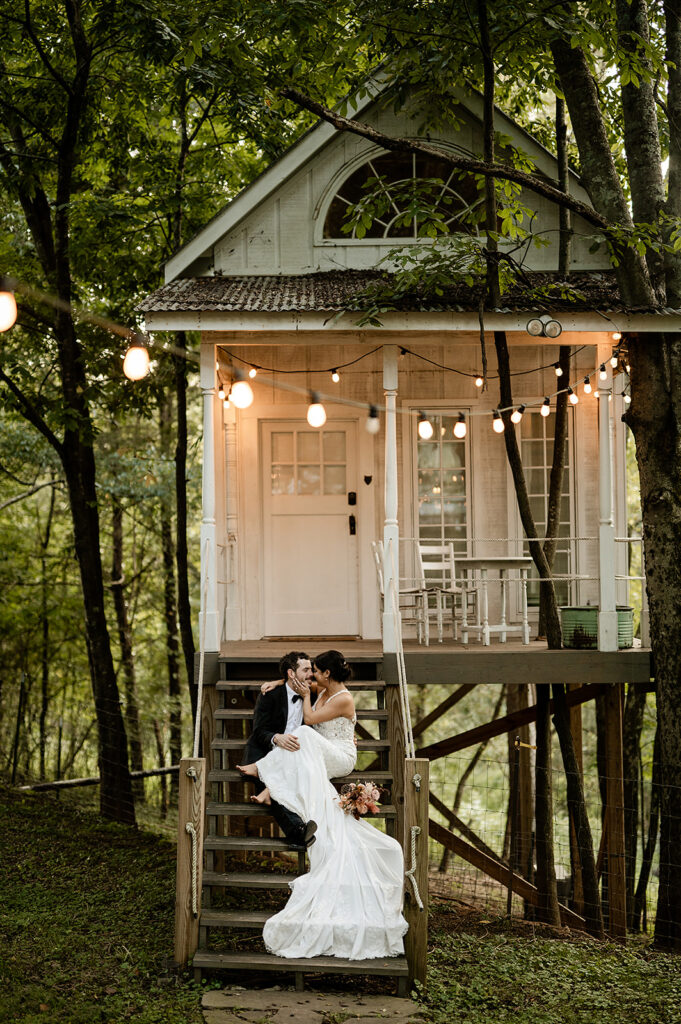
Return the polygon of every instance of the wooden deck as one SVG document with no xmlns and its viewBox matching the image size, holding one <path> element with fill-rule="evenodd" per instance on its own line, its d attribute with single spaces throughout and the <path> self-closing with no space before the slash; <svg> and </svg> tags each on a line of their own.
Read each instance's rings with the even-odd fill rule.
<svg viewBox="0 0 681 1024">
<path fill-rule="evenodd" d="M 405 641 L 405 663 L 409 682 L 421 684 L 465 683 L 482 684 L 525 683 L 632 683 L 649 684 L 652 676 L 651 653 L 649 649 L 639 648 L 609 652 L 586 650 L 569 650 L 549 651 L 545 641 L 533 640 L 525 647 L 517 637 L 504 643 L 493 642 L 488 648 L 477 642 L 465 646 L 459 642 L 448 640 L 425 647 L 414 641 Z M 222 645 L 219 660 L 230 663 L 260 662 L 274 666 L 285 652 L 292 649 L 306 649 L 312 654 L 330 648 L 340 649 L 350 662 L 376 661 L 383 658 L 382 641 L 331 637 L 297 637 L 272 640 L 238 641 Z M 395 656 L 386 656 L 386 669 Z M 386 677 L 394 674 L 388 671 Z"/>
</svg>

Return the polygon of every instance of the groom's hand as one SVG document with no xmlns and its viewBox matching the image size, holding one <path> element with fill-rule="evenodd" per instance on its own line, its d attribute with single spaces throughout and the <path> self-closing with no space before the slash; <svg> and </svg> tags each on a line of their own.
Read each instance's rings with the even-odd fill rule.
<svg viewBox="0 0 681 1024">
<path fill-rule="evenodd" d="M 298 738 L 292 734 L 274 734 L 272 741 L 274 745 L 290 751 L 296 751 L 301 747 Z"/>
</svg>

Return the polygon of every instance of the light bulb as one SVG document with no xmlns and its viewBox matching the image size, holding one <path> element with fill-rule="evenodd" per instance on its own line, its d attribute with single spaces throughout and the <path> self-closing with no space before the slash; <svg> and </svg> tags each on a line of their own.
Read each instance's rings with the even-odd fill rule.
<svg viewBox="0 0 681 1024">
<path fill-rule="evenodd" d="M 621 332 L 616 331 L 612 333 L 612 340 L 617 341 L 621 340 L 621 336 L 622 338 Z"/>
<path fill-rule="evenodd" d="M 230 407 L 230 402 L 229 397 L 224 398 L 223 407 L 227 411 Z"/>
<path fill-rule="evenodd" d="M 625 404 L 629 405 L 631 401 L 631 396 L 628 394 L 624 394 L 624 400 Z"/>
<path fill-rule="evenodd" d="M 479 374 L 475 379 L 475 386 L 479 388 L 483 386 L 483 379 Z"/>
<path fill-rule="evenodd" d="M 17 307 L 14 295 L 11 291 L 2 290 L 0 293 L 0 332 L 5 332 L 13 327 L 17 318 Z"/>
<path fill-rule="evenodd" d="M 572 388 L 568 388 L 568 394 L 569 402 L 574 405 L 578 404 L 579 398 L 576 392 Z"/>
<path fill-rule="evenodd" d="M 599 378 L 602 382 L 607 380 L 607 373 L 604 362 L 599 366 Z"/>
<path fill-rule="evenodd" d="M 257 374 L 257 368 L 255 367 L 251 367 L 248 374 L 251 379 L 255 378 Z"/>
<path fill-rule="evenodd" d="M 418 433 L 420 438 L 424 440 L 428 440 L 432 438 L 433 434 L 433 426 L 428 420 L 424 412 L 420 412 L 418 420 Z"/>
<path fill-rule="evenodd" d="M 377 408 L 373 405 L 370 405 L 369 414 L 365 424 L 366 431 L 370 434 L 378 434 L 380 427 L 380 422 Z"/>
<path fill-rule="evenodd" d="M 220 385 L 218 392 L 218 397 L 221 401 L 225 399 L 225 390 L 223 385 Z"/>
<path fill-rule="evenodd" d="M 325 408 L 319 401 L 319 396 L 313 393 L 311 403 L 308 408 L 307 415 L 307 421 L 311 427 L 318 428 L 323 426 L 327 418 Z"/>
<path fill-rule="evenodd" d="M 493 415 L 493 430 L 499 434 L 504 432 L 505 426 L 503 421 L 498 410 L 494 410 Z"/>
<path fill-rule="evenodd" d="M 453 433 L 456 438 L 462 439 L 466 436 L 467 430 L 467 426 L 464 414 L 460 413 L 453 429 Z"/>
<path fill-rule="evenodd" d="M 511 415 L 511 421 L 515 424 L 520 423 L 522 419 L 523 413 L 525 410 L 525 405 L 520 405 Z"/>
<path fill-rule="evenodd" d="M 596 390 L 594 392 L 594 396 L 597 400 L 599 397 L 599 392 L 600 391 Z"/>
<path fill-rule="evenodd" d="M 550 399 L 547 397 L 545 397 L 540 410 L 542 417 L 548 417 L 551 412 L 550 403 Z"/>
<path fill-rule="evenodd" d="M 628 375 L 629 374 L 631 373 L 631 369 L 630 364 L 627 363 L 625 368 Z"/>
<path fill-rule="evenodd" d="M 556 376 L 559 377 L 563 375 L 563 370 L 559 363 L 555 363 L 554 366 Z"/>
<path fill-rule="evenodd" d="M 585 394 L 590 394 L 592 391 L 592 386 L 589 377 L 584 377 L 584 390 Z"/>
<path fill-rule="evenodd" d="M 230 399 L 237 408 L 242 409 L 246 409 L 253 403 L 254 397 L 252 389 L 248 382 L 242 380 L 234 383 L 231 390 Z"/>
<path fill-rule="evenodd" d="M 138 380 L 142 379 L 149 373 L 150 363 L 149 353 L 145 347 L 140 345 L 134 345 L 129 348 L 125 355 L 123 365 L 123 373 L 131 380 Z"/>
<path fill-rule="evenodd" d="M 619 359 L 618 358 L 618 353 L 615 352 L 611 357 L 610 362 L 610 363 L 613 368 L 617 368 Z"/>
<path fill-rule="evenodd" d="M 334 383 L 338 383 L 340 380 L 340 376 L 337 370 L 333 369 L 331 373 L 331 378 Z"/>
</svg>

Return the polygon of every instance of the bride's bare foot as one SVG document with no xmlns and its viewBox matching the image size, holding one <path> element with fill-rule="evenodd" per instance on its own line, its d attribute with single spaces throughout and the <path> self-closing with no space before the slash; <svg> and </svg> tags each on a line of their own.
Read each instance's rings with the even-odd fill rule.
<svg viewBox="0 0 681 1024">
<path fill-rule="evenodd" d="M 251 763 L 251 764 L 243 766 L 237 764 L 236 768 L 242 775 L 257 778 L 259 777 L 257 766 L 255 763 Z"/>
<path fill-rule="evenodd" d="M 271 800 L 269 790 L 270 789 L 266 788 L 259 793 L 261 794 L 251 796 L 251 802 L 257 803 L 263 805 L 271 805 Z"/>
</svg>

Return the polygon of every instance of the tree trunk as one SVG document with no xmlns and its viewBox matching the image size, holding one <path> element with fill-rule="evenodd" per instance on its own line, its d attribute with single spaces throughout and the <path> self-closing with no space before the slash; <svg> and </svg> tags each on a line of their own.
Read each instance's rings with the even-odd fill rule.
<svg viewBox="0 0 681 1024">
<path fill-rule="evenodd" d="M 559 188 L 565 193 L 569 193 L 569 169 L 567 143 L 567 128 L 565 104 L 565 100 L 561 97 L 556 96 L 555 104 L 556 110 L 555 120 L 556 126 L 556 144 Z M 570 210 L 562 205 L 559 209 L 559 273 L 561 277 L 567 278 L 570 272 L 571 254 L 571 223 Z"/>
<path fill-rule="evenodd" d="M 144 769 L 143 754 L 136 689 L 136 675 L 132 637 L 124 588 L 125 583 L 123 565 L 123 511 L 120 501 L 114 496 L 112 500 L 112 546 L 111 589 L 113 597 L 121 656 L 121 663 L 126 699 L 125 718 L 131 765 L 133 770 L 140 771 Z M 135 801 L 143 803 L 145 798 L 144 779 L 132 779 L 132 785 Z"/>
<path fill-rule="evenodd" d="M 634 893 L 636 877 L 636 869 L 638 834 L 638 823 L 640 740 L 646 703 L 646 690 L 642 687 L 630 684 L 628 688 L 623 717 L 623 750 L 625 849 L 626 869 L 627 928 L 633 930 L 634 906 Z"/>
<path fill-rule="evenodd" d="M 634 908 L 632 926 L 634 931 L 639 932 L 645 925 L 646 896 L 657 840 L 660 812 L 660 773 L 659 750 L 659 720 L 655 738 L 653 758 L 653 765 L 648 832 L 642 858 L 641 868 L 634 898 Z"/>
<path fill-rule="evenodd" d="M 536 746 L 536 770 L 535 774 L 536 796 L 535 812 L 536 834 L 536 854 L 537 864 L 536 883 L 539 901 L 536 909 L 537 919 L 556 926 L 560 926 L 560 919 L 554 861 L 551 746 L 550 689 L 548 684 L 537 684 Z"/>
<path fill-rule="evenodd" d="M 41 570 L 41 707 L 39 723 L 39 777 L 41 781 L 46 779 L 46 737 L 47 717 L 49 704 L 50 632 L 48 605 L 47 555 L 49 544 L 55 504 L 55 487 L 51 487 L 49 507 L 46 520 L 44 534 L 40 536 Z M 39 532 L 41 526 L 38 520 Z"/>
</svg>

